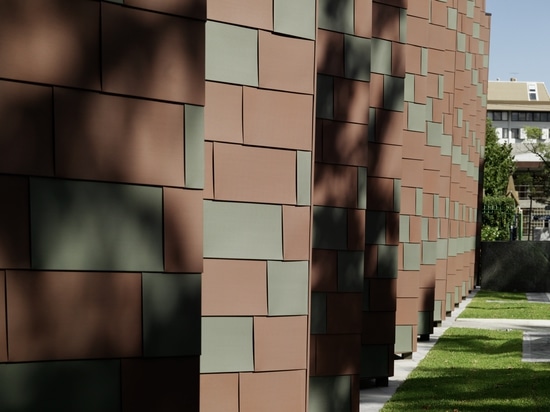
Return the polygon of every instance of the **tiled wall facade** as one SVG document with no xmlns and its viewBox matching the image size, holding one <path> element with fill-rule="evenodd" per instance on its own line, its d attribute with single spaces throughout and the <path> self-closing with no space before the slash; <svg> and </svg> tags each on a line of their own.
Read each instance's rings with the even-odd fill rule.
<svg viewBox="0 0 550 412">
<path fill-rule="evenodd" d="M 359 387 L 373 379 L 382 384 L 393 372 L 394 353 L 414 352 L 417 335 L 426 337 L 473 285 L 480 155 L 484 138 L 489 26 L 484 0 L 162 0 L 62 1 L 7 0 L 0 3 L 0 381 L 0 410 L 113 411 L 359 411 Z"/>
</svg>

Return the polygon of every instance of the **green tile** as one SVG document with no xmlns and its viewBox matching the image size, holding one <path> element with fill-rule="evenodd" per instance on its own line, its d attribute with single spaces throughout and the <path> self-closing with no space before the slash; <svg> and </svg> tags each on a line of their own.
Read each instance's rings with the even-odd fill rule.
<svg viewBox="0 0 550 412">
<path fill-rule="evenodd" d="M 457 114 L 456 119 L 457 117 L 457 122 L 456 126 L 460 128 L 464 127 L 463 126 L 463 109 L 461 108 L 457 108 Z"/>
<path fill-rule="evenodd" d="M 397 278 L 398 270 L 398 246 L 379 245 L 377 255 L 378 262 L 377 273 L 377 277 L 382 278 L 389 278 L 393 279 Z"/>
<path fill-rule="evenodd" d="M 428 335 L 433 333 L 433 311 L 423 311 L 418 313 L 418 320 L 417 333 L 420 335 Z"/>
<path fill-rule="evenodd" d="M 461 161 L 461 157 L 462 155 L 460 146 L 453 146 L 452 149 L 452 164 L 459 165 L 460 165 Z"/>
<path fill-rule="evenodd" d="M 474 22 L 473 25 L 473 38 L 479 39 L 480 37 L 480 24 Z"/>
<path fill-rule="evenodd" d="M 472 68 L 472 54 L 467 52 L 465 55 L 465 69 L 467 70 L 471 70 Z"/>
<path fill-rule="evenodd" d="M 458 10 L 453 8 L 448 8 L 447 11 L 448 16 L 447 17 L 447 28 L 453 30 L 457 30 L 458 12 Z"/>
<path fill-rule="evenodd" d="M 439 75 L 438 82 L 438 97 L 439 99 L 443 99 L 444 95 L 444 75 Z"/>
<path fill-rule="evenodd" d="M 466 52 L 466 36 L 464 33 L 458 32 L 457 35 L 457 51 L 462 52 Z"/>
<path fill-rule="evenodd" d="M 452 146 L 452 136 L 450 135 L 443 135 L 442 133 L 440 143 L 441 151 L 441 155 L 447 156 L 451 156 Z"/>
<path fill-rule="evenodd" d="M 453 310 L 452 305 L 452 294 L 451 292 L 447 292 L 446 295 L 446 309 L 445 309 L 447 313 L 449 313 Z"/>
<path fill-rule="evenodd" d="M 437 240 L 437 259 L 446 259 L 448 256 L 448 239 L 441 239 L 441 238 Z"/>
<path fill-rule="evenodd" d="M 483 66 L 484 68 L 488 68 L 489 62 L 489 57 L 488 55 L 484 55 L 483 58 Z"/>
<path fill-rule="evenodd" d="M 78 412 L 119 412 L 121 407 L 120 390 L 120 360 L 95 360 L 93 361 L 67 361 L 0 364 L 0 410 L 5 411 Z"/>
<path fill-rule="evenodd" d="M 311 205 L 311 173 L 312 165 L 311 152 L 297 151 L 297 205 Z"/>
<path fill-rule="evenodd" d="M 315 30 L 316 20 L 315 0 L 274 0 L 274 32 L 287 34 L 293 36 L 315 40 L 316 28 Z"/>
<path fill-rule="evenodd" d="M 401 7 L 400 12 L 400 21 L 399 29 L 400 31 L 399 40 L 402 44 L 407 42 L 407 10 Z"/>
<path fill-rule="evenodd" d="M 466 16 L 469 18 L 474 18 L 475 0 L 467 0 L 467 7 Z"/>
<path fill-rule="evenodd" d="M 410 102 L 414 102 L 415 98 L 415 78 L 414 74 L 406 73 L 405 76 L 405 88 L 404 97 L 405 101 Z"/>
<path fill-rule="evenodd" d="M 319 75 L 317 77 L 317 90 L 316 113 L 316 117 L 326 119 L 334 119 L 334 92 L 333 79 L 331 76 Z"/>
<path fill-rule="evenodd" d="M 342 250 L 347 249 L 347 239 L 348 235 L 347 228 L 347 210 L 342 208 L 338 208 L 315 206 L 313 210 L 313 248 Z"/>
<path fill-rule="evenodd" d="M 426 106 L 421 104 L 409 103 L 408 106 L 408 116 L 407 129 L 413 131 L 422 132 L 426 132 Z"/>
<path fill-rule="evenodd" d="M 392 49 L 390 41 L 374 38 L 372 40 L 371 71 L 376 73 L 390 75 L 392 74 Z"/>
<path fill-rule="evenodd" d="M 461 286 L 455 286 L 455 301 L 454 299 L 455 305 L 461 302 Z"/>
<path fill-rule="evenodd" d="M 428 49 L 426 48 L 422 48 L 421 51 L 421 75 L 426 76 L 427 76 L 428 72 Z"/>
<path fill-rule="evenodd" d="M 434 322 L 438 322 L 442 321 L 442 316 L 441 311 L 442 313 L 442 308 L 443 302 L 438 300 L 437 299 L 434 303 L 434 307 L 433 318 Z"/>
<path fill-rule="evenodd" d="M 369 117 L 368 122 L 369 120 L 368 129 L 368 141 L 371 142 L 375 142 L 376 132 L 376 109 L 374 108 L 369 108 Z"/>
<path fill-rule="evenodd" d="M 454 218 L 455 220 L 459 220 L 460 203 L 457 201 L 455 201 L 454 204 Z"/>
<path fill-rule="evenodd" d="M 479 40 L 478 45 L 478 51 L 481 55 L 485 54 L 485 42 L 481 40 Z"/>
<path fill-rule="evenodd" d="M 311 325 L 311 334 L 325 334 L 326 332 L 327 321 L 326 310 L 326 293 L 315 293 L 315 292 L 311 294 L 311 313 L 310 317 Z"/>
<path fill-rule="evenodd" d="M 371 56 L 371 39 L 348 35 L 344 35 L 344 59 L 345 77 L 357 80 L 370 81 Z"/>
<path fill-rule="evenodd" d="M 400 218 L 399 235 L 399 241 L 402 242 L 409 242 L 410 236 L 410 216 L 406 215 L 400 215 L 399 218 Z"/>
<path fill-rule="evenodd" d="M 472 75 L 472 85 L 476 85 L 479 81 L 479 74 L 478 70 L 473 69 L 471 73 Z"/>
<path fill-rule="evenodd" d="M 204 257 L 209 258 L 274 259 L 282 259 L 282 212 L 280 206 L 260 204 L 206 201 L 204 203 Z"/>
<path fill-rule="evenodd" d="M 363 345 L 361 348 L 361 361 L 360 378 L 372 378 L 389 377 L 389 360 L 390 352 L 393 356 L 393 345 L 389 346 L 390 345 Z"/>
<path fill-rule="evenodd" d="M 413 337 L 413 327 L 408 325 L 402 326 L 396 326 L 395 345 L 395 350 L 394 348 L 395 353 L 413 353 L 413 338 L 416 339 L 416 336 Z"/>
<path fill-rule="evenodd" d="M 381 245 L 386 243 L 386 213 L 377 211 L 367 211 L 366 218 L 366 227 L 365 240 L 367 244 L 377 244 Z"/>
<path fill-rule="evenodd" d="M 202 317 L 202 353 L 200 359 L 200 373 L 238 372 L 249 371 L 254 371 L 253 336 L 253 317 Z"/>
<path fill-rule="evenodd" d="M 397 213 L 401 212 L 401 179 L 394 179 L 394 205 L 393 211 Z"/>
<path fill-rule="evenodd" d="M 322 377 L 310 377 L 309 386 L 309 412 L 352 412 L 351 401 L 351 376 L 324 376 Z"/>
<path fill-rule="evenodd" d="M 184 152 L 185 156 L 185 187 L 192 188 L 200 189 L 204 188 L 204 157 L 204 106 L 185 105 L 185 148 Z"/>
<path fill-rule="evenodd" d="M 438 194 L 434 194 L 433 199 L 433 211 L 434 209 L 433 217 L 437 218 L 438 216 L 439 218 L 439 196 Z"/>
<path fill-rule="evenodd" d="M 447 218 L 447 220 L 450 216 L 450 200 L 449 198 L 445 198 L 445 218 Z"/>
<path fill-rule="evenodd" d="M 268 261 L 268 312 L 270 316 L 303 315 L 308 315 L 308 302 L 309 290 L 308 261 L 286 262 Z"/>
<path fill-rule="evenodd" d="M 466 172 L 467 172 L 468 168 L 468 163 L 469 159 L 468 158 L 468 154 L 462 154 L 461 157 L 460 167 L 461 171 Z"/>
<path fill-rule="evenodd" d="M 426 112 L 425 111 L 426 121 L 431 122 L 433 121 L 433 99 L 431 98 L 427 98 L 426 100 L 426 104 L 425 108 Z"/>
<path fill-rule="evenodd" d="M 256 30 L 210 21 L 206 21 L 206 80 L 220 81 L 224 82 L 254 86 L 258 86 L 258 43 L 257 39 L 258 35 Z"/>
<path fill-rule="evenodd" d="M 434 265 L 436 264 L 437 256 L 437 242 L 435 241 L 423 241 L 422 244 L 422 264 L 430 265 Z"/>
<path fill-rule="evenodd" d="M 354 33 L 354 0 L 319 0 L 318 11 L 318 24 L 319 28 L 345 33 L 352 34 Z"/>
<path fill-rule="evenodd" d="M 64 270 L 148 271 L 163 271 L 163 263 L 162 189 L 157 187 L 52 179 L 30 178 L 31 218 L 31 248 L 33 269 Z"/>
<path fill-rule="evenodd" d="M 457 256 L 458 252 L 458 239 L 454 238 L 449 238 L 448 241 L 448 256 L 453 257 Z"/>
<path fill-rule="evenodd" d="M 420 244 L 404 243 L 403 246 L 403 264 L 404 270 L 420 270 L 420 262 L 421 246 Z"/>
<path fill-rule="evenodd" d="M 358 177 L 358 206 L 357 204 L 358 209 L 363 209 L 363 210 L 367 208 L 367 168 L 362 167 L 358 167 L 357 171 Z"/>
<path fill-rule="evenodd" d="M 423 241 L 427 241 L 429 237 L 429 219 L 424 217 L 422 217 L 421 222 L 421 240 Z"/>
<path fill-rule="evenodd" d="M 441 147 L 441 141 L 443 133 L 443 126 L 441 123 L 427 122 L 427 146 L 434 146 Z"/>
<path fill-rule="evenodd" d="M 404 109 L 404 105 L 405 97 L 404 99 L 405 87 L 405 79 L 403 78 L 385 75 L 384 78 L 384 108 L 388 110 L 398 111 L 402 112 Z"/>
<path fill-rule="evenodd" d="M 338 292 L 363 292 L 364 267 L 364 251 L 338 251 Z"/>
<path fill-rule="evenodd" d="M 416 188 L 415 197 L 415 212 L 417 216 L 421 216 L 423 212 L 423 192 L 422 188 Z"/>
<path fill-rule="evenodd" d="M 200 355 L 201 345 L 200 341 L 201 327 L 201 274 L 176 274 L 154 273 L 143 273 L 142 278 L 143 313 L 143 331 L 144 355 L 148 357 L 173 356 L 183 356 Z"/>
</svg>

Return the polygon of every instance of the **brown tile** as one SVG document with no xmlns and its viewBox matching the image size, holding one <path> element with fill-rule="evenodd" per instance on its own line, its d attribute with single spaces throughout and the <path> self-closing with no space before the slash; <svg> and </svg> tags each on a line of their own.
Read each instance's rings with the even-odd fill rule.
<svg viewBox="0 0 550 412">
<path fill-rule="evenodd" d="M 337 252 L 329 250 L 313 249 L 312 252 L 311 288 L 312 292 L 326 292 L 337 291 L 337 284 L 338 280 L 337 275 Z"/>
<path fill-rule="evenodd" d="M 401 213 L 405 215 L 412 215 L 416 214 L 416 189 L 408 187 L 402 186 L 401 193 Z"/>
<path fill-rule="evenodd" d="M 55 108 L 56 142 L 56 174 L 60 177 L 172 186 L 184 186 L 183 122 L 183 107 L 178 105 L 55 88 L 54 92 Z"/>
<path fill-rule="evenodd" d="M 423 196 L 423 204 L 422 215 L 425 217 L 433 217 L 434 210 L 433 199 L 433 195 L 424 193 Z"/>
<path fill-rule="evenodd" d="M 205 140 L 239 143 L 243 143 L 242 96 L 242 86 L 238 86 L 220 83 L 206 82 L 205 97 Z"/>
<path fill-rule="evenodd" d="M 293 316 L 291 317 L 254 317 L 254 359 L 255 371 L 268 371 L 283 370 L 306 369 L 307 363 L 308 316 Z"/>
<path fill-rule="evenodd" d="M 199 366 L 199 357 L 150 359 L 122 359 L 121 364 L 121 385 L 122 411 L 163 411 L 168 412 L 177 410 L 193 412 L 199 412 L 199 381 L 200 377 Z"/>
<path fill-rule="evenodd" d="M 214 259 L 205 259 L 201 290 L 202 298 L 202 314 L 206 316 L 227 315 L 267 315 L 267 270 L 265 261 L 222 260 Z"/>
<path fill-rule="evenodd" d="M 305 408 L 307 395 L 306 390 L 306 370 L 298 371 L 277 372 L 263 373 L 244 373 L 240 374 L 240 412 L 256 412 L 260 411 L 265 412 L 303 412 Z"/>
<path fill-rule="evenodd" d="M 422 47 L 427 47 L 429 44 L 429 27 L 430 25 L 428 20 L 423 18 L 419 18 L 414 16 L 407 16 L 407 43 L 411 45 Z"/>
<path fill-rule="evenodd" d="M 357 167 L 351 167 L 317 163 L 315 166 L 314 179 L 313 202 L 316 205 L 357 208 Z"/>
<path fill-rule="evenodd" d="M 362 293 L 328 293 L 326 297 L 327 315 L 327 334 L 361 334 L 361 326 L 363 299 Z"/>
<path fill-rule="evenodd" d="M 202 374 L 200 377 L 200 412 L 239 412 L 239 374 Z"/>
<path fill-rule="evenodd" d="M 355 35 L 368 38 L 372 38 L 372 28 L 373 24 L 372 13 L 372 0 L 355 0 Z"/>
<path fill-rule="evenodd" d="M 396 302 L 397 303 L 396 318 L 396 324 L 401 325 L 416 325 L 418 321 L 418 314 L 419 300 L 416 298 L 398 298 Z"/>
<path fill-rule="evenodd" d="M 368 147 L 368 125 L 343 122 L 338 122 L 323 120 L 322 131 L 323 161 L 329 163 L 343 164 L 367 167 L 368 165 L 367 159 Z"/>
<path fill-rule="evenodd" d="M 316 368 L 317 376 L 359 374 L 360 368 L 361 334 L 349 334 L 347 335 L 317 335 L 316 359 L 317 361 Z"/>
<path fill-rule="evenodd" d="M 298 39 L 260 31 L 259 34 L 259 86 L 263 88 L 274 89 L 302 93 L 313 94 L 314 78 L 314 56 L 315 42 L 307 40 Z"/>
<path fill-rule="evenodd" d="M 283 208 L 283 252 L 284 260 L 310 260 L 311 207 L 297 207 L 284 205 Z"/>
<path fill-rule="evenodd" d="M 372 9 L 372 18 L 374 23 L 372 30 L 373 37 L 380 38 L 397 42 L 400 40 L 400 12 L 399 8 L 376 2 L 373 2 Z"/>
<path fill-rule="evenodd" d="M 402 147 L 388 144 L 383 144 L 369 143 L 369 149 L 368 153 L 369 163 L 369 176 L 393 178 L 401 178 L 402 170 Z"/>
<path fill-rule="evenodd" d="M 310 335 L 309 350 L 309 372 L 310 376 L 315 376 L 317 375 L 316 370 L 316 349 L 317 335 Z"/>
<path fill-rule="evenodd" d="M 448 6 L 446 2 L 445 3 L 437 1 L 432 1 L 431 9 L 431 13 L 432 23 L 434 25 L 446 26 L 448 21 L 447 14 L 447 10 Z"/>
<path fill-rule="evenodd" d="M 416 77 L 415 75 L 415 89 L 414 94 L 415 92 L 414 98 L 416 103 L 425 104 L 426 104 L 427 100 L 426 96 L 427 90 L 427 77 L 425 76 L 421 76 L 417 75 Z"/>
<path fill-rule="evenodd" d="M 6 319 L 6 313 L 5 276 L 5 271 L 0 270 L 0 362 L 7 362 L 8 358 L 7 349 L 7 343 L 6 336 L 7 338 Z"/>
<path fill-rule="evenodd" d="M 410 216 L 410 230 L 409 234 L 410 242 L 413 243 L 419 243 L 421 242 L 422 230 L 422 217 L 418 216 Z"/>
<path fill-rule="evenodd" d="M 363 250 L 365 245 L 366 214 L 365 210 L 352 209 L 348 209 L 348 246 L 347 244 L 349 250 Z"/>
<path fill-rule="evenodd" d="M 7 279 L 6 285 L 7 297 L 9 360 L 14 362 L 42 360 L 129 357 L 141 356 L 142 350 L 141 305 L 141 275 L 136 273 L 101 273 L 6 271 Z"/>
<path fill-rule="evenodd" d="M 403 130 L 405 126 L 404 119 L 406 118 L 403 112 L 392 111 L 380 109 L 376 109 L 376 126 L 375 141 L 379 143 L 383 143 L 397 145 L 401 145 L 402 143 Z"/>
<path fill-rule="evenodd" d="M 370 106 L 373 108 L 384 108 L 384 74 L 372 73 L 370 81 Z M 373 123 L 375 119 L 369 119 L 369 122 Z"/>
<path fill-rule="evenodd" d="M 154 2 L 151 2 L 147 0 L 124 0 L 125 5 L 137 7 L 185 17 L 190 17 L 205 20 L 206 18 L 206 0 L 158 0 Z"/>
<path fill-rule="evenodd" d="M 219 143 L 214 143 L 214 182 L 215 198 L 221 200 L 235 200 L 255 202 L 292 204 L 296 204 L 296 153 L 292 151 L 252 147 Z"/>
<path fill-rule="evenodd" d="M 102 3 L 101 35 L 102 41 L 102 83 L 104 91 L 163 100 L 204 105 L 205 73 L 205 22 L 123 7 L 114 4 Z"/>
<path fill-rule="evenodd" d="M 423 160 L 403 159 L 403 169 L 402 184 L 403 186 L 419 188 L 423 187 L 424 170 L 423 167 Z"/>
<path fill-rule="evenodd" d="M 99 65 L 99 14 L 100 6 L 99 2 L 83 1 L 69 2 L 62 0 L 56 0 L 46 3 L 29 0 L 5 1 L 0 3 L 0 73 L 0 77 L 34 82 L 92 89 L 98 90 L 100 86 Z"/>
<path fill-rule="evenodd" d="M 418 297 L 419 291 L 419 271 L 400 271 L 397 281 L 397 296 L 401 298 L 407 297 L 414 298 Z"/>
<path fill-rule="evenodd" d="M 0 80 L 0 173 L 21 174 L 47 176 L 53 176 L 53 143 L 52 132 L 53 128 L 52 95 L 52 88 Z"/>
<path fill-rule="evenodd" d="M 396 311 L 397 279 L 369 279 L 370 288 L 369 297 L 369 311 L 387 312 Z"/>
<path fill-rule="evenodd" d="M 390 211 L 394 209 L 394 179 L 371 177 L 367 177 L 367 202 L 369 210 Z"/>
<path fill-rule="evenodd" d="M 406 69 L 407 73 L 415 74 L 420 75 L 422 67 L 421 68 L 422 62 L 421 56 L 422 51 L 421 47 L 419 47 L 409 43 L 405 45 L 405 49 Z"/>
<path fill-rule="evenodd" d="M 416 132 L 405 130 L 403 132 L 403 158 L 421 160 L 425 158 L 425 151 L 428 147 L 425 146 L 426 134 L 421 132 Z M 439 152 L 435 158 L 436 161 L 439 161 L 439 157 L 440 147 L 433 147 Z"/>
<path fill-rule="evenodd" d="M 207 14 L 208 20 L 215 20 L 238 25 L 265 29 L 266 30 L 272 30 L 273 26 L 273 10 L 272 0 L 208 0 Z"/>
<path fill-rule="evenodd" d="M 413 16 L 420 17 L 424 19 L 428 19 L 430 11 L 430 4 L 431 0 L 414 0 L 408 2 L 408 7 L 407 11 L 408 17 Z"/>
<path fill-rule="evenodd" d="M 29 213 L 29 187 L 28 179 L 22 177 L 0 176 L 0 213 L 0 259 L 0 268 L 14 268 L 21 269 L 30 268 L 30 264 Z"/>
<path fill-rule="evenodd" d="M 313 100 L 312 96 L 262 90 L 246 87 L 244 91 L 244 140 L 246 144 L 262 146 L 294 149 L 299 150 L 311 150 L 313 141 L 313 135 L 312 120 L 314 115 Z"/>
<path fill-rule="evenodd" d="M 203 269 L 203 198 L 202 191 L 171 188 L 164 188 L 164 259 L 166 272 L 201 273 Z"/>
<path fill-rule="evenodd" d="M 377 245 L 373 245 L 367 244 L 365 247 L 365 278 L 376 278 L 378 271 L 378 249 Z"/>
<path fill-rule="evenodd" d="M 394 42 L 391 47 L 392 57 L 392 76 L 404 78 L 405 77 L 406 63 L 406 46 L 400 43 Z"/>
<path fill-rule="evenodd" d="M 361 337 L 361 344 L 388 344 L 393 345 L 395 341 L 395 326 L 396 324 L 395 319 L 396 313 L 393 311 L 389 312 L 363 312 L 363 329 Z"/>
<path fill-rule="evenodd" d="M 399 218 L 400 214 L 396 213 L 386 212 L 386 234 L 385 232 L 386 240 L 386 245 L 398 245 L 399 241 L 399 226 L 400 222 Z"/>
<path fill-rule="evenodd" d="M 317 52 L 316 56 L 317 60 L 317 72 L 319 73 L 344 77 L 344 34 L 320 29 L 317 32 Z"/>
<path fill-rule="evenodd" d="M 334 78 L 334 116 L 336 120 L 351 122 L 355 123 L 368 124 L 369 120 L 368 118 L 370 103 L 370 84 L 366 82 L 340 78 Z"/>
<path fill-rule="evenodd" d="M 439 193 L 439 170 L 424 170 L 423 189 L 424 193 L 431 193 L 435 194 Z"/>
</svg>

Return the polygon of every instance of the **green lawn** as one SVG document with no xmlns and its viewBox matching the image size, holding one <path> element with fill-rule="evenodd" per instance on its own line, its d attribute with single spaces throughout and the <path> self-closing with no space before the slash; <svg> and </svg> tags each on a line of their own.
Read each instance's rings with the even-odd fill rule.
<svg viewBox="0 0 550 412">
<path fill-rule="evenodd" d="M 480 290 L 461 314 L 459 318 L 509 319 L 550 319 L 550 304 L 528 302 L 525 293 L 518 293 L 496 292 Z"/>
<path fill-rule="evenodd" d="M 522 331 L 498 331 L 458 328 L 449 328 L 425 358 L 409 376 L 382 410 L 384 412 L 422 411 L 479 412 L 521 412 L 548 411 L 550 407 L 550 363 L 526 363 L 521 361 L 522 351 Z"/>
</svg>

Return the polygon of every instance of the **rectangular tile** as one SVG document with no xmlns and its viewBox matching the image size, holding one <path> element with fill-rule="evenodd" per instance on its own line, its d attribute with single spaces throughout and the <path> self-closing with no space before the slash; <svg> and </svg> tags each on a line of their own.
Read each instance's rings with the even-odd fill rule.
<svg viewBox="0 0 550 412">
<path fill-rule="evenodd" d="M 338 251 L 338 291 L 343 292 L 362 292 L 363 288 L 364 270 L 364 262 L 365 256 L 363 251 Z"/>
<path fill-rule="evenodd" d="M 152 3 L 147 0 L 117 0 L 115 1 L 129 6 L 133 6 L 150 10 L 153 10 L 169 14 L 177 15 L 185 17 L 190 17 L 205 20 L 206 18 L 206 0 L 158 0 Z"/>
<path fill-rule="evenodd" d="M 342 250 L 347 249 L 347 216 L 346 209 L 339 208 L 315 206 L 313 212 L 313 248 Z"/>
<path fill-rule="evenodd" d="M 311 191 L 312 169 L 312 153 L 304 151 L 297 151 L 296 156 L 296 201 L 297 205 L 308 206 L 311 204 Z"/>
<path fill-rule="evenodd" d="M 283 238 L 284 260 L 310 260 L 311 253 L 310 250 L 311 226 L 311 207 L 303 207 L 283 206 Z"/>
<path fill-rule="evenodd" d="M 221 411 L 228 412 L 239 412 L 239 373 L 228 373 L 226 374 L 204 374 L 200 375 L 200 408 L 201 412 L 217 412 Z"/>
<path fill-rule="evenodd" d="M 344 37 L 344 59 L 345 77 L 358 80 L 368 81 L 370 80 L 371 66 L 371 39 L 354 36 L 346 35 Z"/>
<path fill-rule="evenodd" d="M 307 261 L 286 262 L 268 261 L 268 315 L 273 316 L 298 315 L 307 315 L 309 306 L 308 298 L 309 296 L 309 265 Z"/>
<path fill-rule="evenodd" d="M 328 0 L 320 0 L 318 7 L 318 24 L 319 28 L 340 32 L 351 34 L 354 34 L 354 4 L 353 0 L 344 0 L 340 1 Z"/>
<path fill-rule="evenodd" d="M 272 30 L 273 26 L 273 0 L 208 0 L 207 14 L 208 20 L 215 20 L 242 26 L 261 28 L 267 30 Z"/>
<path fill-rule="evenodd" d="M 316 0 L 274 0 L 274 32 L 287 34 L 292 36 L 310 39 L 315 39 L 316 23 Z"/>
<path fill-rule="evenodd" d="M 309 412 L 347 411 L 351 411 L 351 376 L 329 376 L 325 377 L 315 376 L 311 376 L 309 383 Z"/>
<path fill-rule="evenodd" d="M 205 101 L 206 99 L 204 116 L 205 120 L 205 139 L 212 141 L 219 141 L 239 143 L 243 143 L 243 137 L 242 100 L 243 88 L 239 86 L 213 82 L 206 82 Z"/>
<path fill-rule="evenodd" d="M 205 138 L 204 125 L 204 106 L 185 105 L 185 146 L 184 150 L 185 158 L 185 186 L 189 188 L 201 189 L 204 188 L 204 142 Z"/>
</svg>

